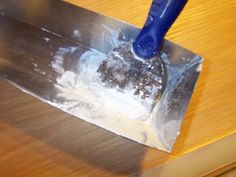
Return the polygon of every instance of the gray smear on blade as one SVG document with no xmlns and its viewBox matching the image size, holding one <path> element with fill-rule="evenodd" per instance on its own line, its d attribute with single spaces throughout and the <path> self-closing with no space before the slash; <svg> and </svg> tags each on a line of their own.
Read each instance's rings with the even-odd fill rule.
<svg viewBox="0 0 236 177">
<path fill-rule="evenodd" d="M 131 88 L 134 89 L 134 94 L 139 96 L 143 99 L 147 98 L 151 98 L 152 100 L 156 100 L 161 93 L 165 86 L 166 81 L 164 65 L 161 61 L 160 58 L 156 57 L 150 60 L 145 61 L 136 56 L 132 51 L 131 44 L 129 43 L 125 43 L 116 48 L 110 53 L 105 61 L 101 65 L 98 70 L 102 81 L 107 86 L 112 88 L 116 88 L 122 92 L 122 89 L 133 87 Z"/>
</svg>

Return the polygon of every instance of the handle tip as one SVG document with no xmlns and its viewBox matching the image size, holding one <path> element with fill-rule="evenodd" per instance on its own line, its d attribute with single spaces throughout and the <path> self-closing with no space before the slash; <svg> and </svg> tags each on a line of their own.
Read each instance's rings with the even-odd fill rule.
<svg viewBox="0 0 236 177">
<path fill-rule="evenodd" d="M 160 46 L 156 45 L 159 43 L 151 36 L 149 36 L 143 35 L 145 36 L 140 36 L 140 38 L 137 38 L 133 43 L 133 49 L 136 55 L 143 59 L 147 60 L 152 58 L 157 55 L 157 54 L 159 50 Z"/>
</svg>

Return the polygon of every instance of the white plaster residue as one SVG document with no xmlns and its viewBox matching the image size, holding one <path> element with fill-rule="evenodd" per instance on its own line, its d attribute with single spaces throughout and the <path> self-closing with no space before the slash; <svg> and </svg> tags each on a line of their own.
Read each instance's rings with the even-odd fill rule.
<svg viewBox="0 0 236 177">
<path fill-rule="evenodd" d="M 46 43 L 50 41 L 50 38 L 45 37 L 43 38 Z"/>
<path fill-rule="evenodd" d="M 35 71 L 40 74 L 45 75 L 46 75 L 46 72 L 41 70 L 40 69 L 38 63 L 35 63 L 33 58 L 29 59 L 32 61 L 32 65 L 34 66 L 34 71 Z"/>
<path fill-rule="evenodd" d="M 82 36 L 82 35 L 79 30 L 75 29 L 73 32 L 73 38 L 78 39 Z"/>
<path fill-rule="evenodd" d="M 69 48 L 60 48 L 56 56 L 55 54 L 52 66 L 57 73 L 61 74 L 61 76 L 57 78 L 58 85 L 61 87 L 57 87 L 63 89 L 64 96 L 70 99 L 77 97 L 79 101 L 86 103 L 92 103 L 97 109 L 101 109 L 109 111 L 114 112 L 114 114 L 119 114 L 132 119 L 146 120 L 150 113 L 151 105 L 144 103 L 142 99 L 134 95 L 134 91 L 130 88 L 122 91 L 117 91 L 117 89 L 106 88 L 103 83 L 101 83 L 97 70 L 102 62 L 106 56 L 103 54 L 96 51 L 88 51 L 83 54 L 78 61 L 77 66 L 76 73 L 73 71 L 64 71 L 63 65 L 64 59 L 64 55 L 69 52 L 74 52 Z M 68 92 L 65 91 L 66 88 Z M 62 96 L 62 94 L 59 95 Z"/>
<path fill-rule="evenodd" d="M 46 75 L 46 72 L 39 69 L 40 68 L 36 68 L 33 70 L 39 73 L 39 74 Z"/>
<path fill-rule="evenodd" d="M 39 67 L 38 66 L 38 64 L 36 63 L 32 63 L 35 68 Z"/>
<path fill-rule="evenodd" d="M 202 70 L 202 64 L 199 64 L 199 65 L 196 70 L 196 72 L 201 72 Z"/>
<path fill-rule="evenodd" d="M 76 49 L 76 47 L 69 47 L 67 48 L 59 48 L 59 49 L 54 56 L 53 59 L 52 64 L 51 62 L 52 67 L 57 73 L 62 75 L 64 72 L 64 58 L 67 53 L 71 53 L 75 51 Z"/>
<path fill-rule="evenodd" d="M 88 50 L 77 58 L 73 58 L 76 54 L 78 48 L 72 47 L 65 48 L 60 48 L 55 54 L 51 63 L 52 67 L 58 75 L 57 82 L 54 86 L 58 91 L 56 99 L 51 104 L 75 116 L 97 125 L 110 131 L 149 146 L 165 150 L 158 138 L 157 133 L 153 127 L 151 113 L 153 105 L 153 101 L 144 100 L 134 94 L 133 87 L 127 88 L 125 90 L 119 91 L 115 88 L 108 88 L 101 82 L 97 70 L 105 58 L 106 60 L 106 55 L 97 51 L 90 49 Z M 67 58 L 77 60 L 70 69 L 66 69 L 65 65 L 68 63 Z M 72 58 L 69 57 L 71 54 Z"/>
</svg>

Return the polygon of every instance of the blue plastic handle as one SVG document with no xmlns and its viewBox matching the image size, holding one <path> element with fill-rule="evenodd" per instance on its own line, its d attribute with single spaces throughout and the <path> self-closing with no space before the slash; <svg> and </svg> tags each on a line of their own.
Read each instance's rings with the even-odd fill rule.
<svg viewBox="0 0 236 177">
<path fill-rule="evenodd" d="M 144 59 L 150 59 L 154 57 L 158 53 L 160 49 L 165 35 L 178 16 L 181 12 L 185 5 L 187 1 L 188 0 L 153 0 L 146 22 L 143 28 L 137 37 L 133 44 L 133 48 L 135 53 L 140 57 Z"/>
</svg>

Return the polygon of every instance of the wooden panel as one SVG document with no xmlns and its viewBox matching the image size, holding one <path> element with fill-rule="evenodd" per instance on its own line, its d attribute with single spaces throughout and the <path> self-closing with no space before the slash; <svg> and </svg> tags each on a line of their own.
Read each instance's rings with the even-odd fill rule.
<svg viewBox="0 0 236 177">
<path fill-rule="evenodd" d="M 236 36 L 236 2 L 227 0 L 219 1 L 190 0 L 180 17 L 169 32 L 167 38 L 203 56 L 205 60 L 202 73 L 185 117 L 181 132 L 172 154 L 168 154 L 155 149 L 148 148 L 113 134 L 77 119 L 27 95 L 3 81 L 0 81 L 0 170 L 1 176 L 45 176 L 125 176 L 152 168 L 199 148 L 228 135 L 236 132 Z M 143 25 L 151 0 L 99 0 L 66 0 L 71 3 L 126 21 L 137 26 Z"/>
</svg>

